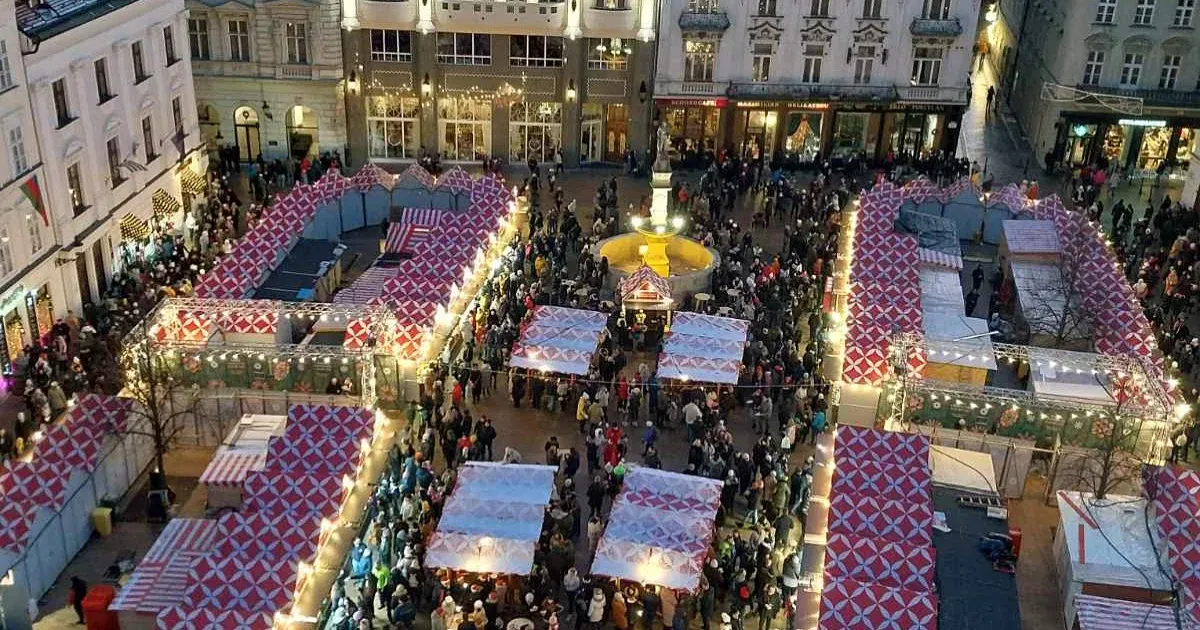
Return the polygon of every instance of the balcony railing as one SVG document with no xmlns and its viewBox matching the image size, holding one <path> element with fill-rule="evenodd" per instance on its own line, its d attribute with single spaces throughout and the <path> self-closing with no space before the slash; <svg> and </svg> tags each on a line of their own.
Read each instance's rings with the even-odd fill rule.
<svg viewBox="0 0 1200 630">
<path fill-rule="evenodd" d="M 1080 91 L 1132 98 L 1141 98 L 1144 106 L 1153 107 L 1200 107 L 1200 91 L 1192 91 L 1161 89 L 1126 89 L 1087 85 L 1080 84 L 1076 86 Z"/>
<path fill-rule="evenodd" d="M 731 23 L 726 12 L 703 13 L 685 12 L 680 15 L 679 24 L 682 31 L 689 32 L 723 33 L 730 27 Z"/>
<path fill-rule="evenodd" d="M 948 104 L 966 104 L 969 99 L 969 90 L 964 87 L 915 86 L 898 86 L 897 91 L 899 99 L 906 102 L 932 102 Z"/>
<path fill-rule="evenodd" d="M 957 17 L 952 17 L 948 19 L 932 19 L 914 18 L 910 26 L 910 31 L 913 36 L 957 37 L 963 33 L 963 27 L 960 21 Z"/>
<path fill-rule="evenodd" d="M 311 65 L 283 65 L 277 67 L 278 78 L 285 79 L 311 79 L 313 70 Z"/>
<path fill-rule="evenodd" d="M 728 82 L 700 82 L 678 81 L 661 81 L 655 83 L 655 94 L 660 95 L 713 97 L 726 96 L 730 85 Z"/>
<path fill-rule="evenodd" d="M 785 99 L 819 99 L 857 101 L 894 101 L 897 97 L 895 87 L 888 86 L 848 85 L 768 82 L 764 83 L 753 82 L 751 83 L 734 83 L 730 86 L 729 96 L 740 98 Z"/>
</svg>

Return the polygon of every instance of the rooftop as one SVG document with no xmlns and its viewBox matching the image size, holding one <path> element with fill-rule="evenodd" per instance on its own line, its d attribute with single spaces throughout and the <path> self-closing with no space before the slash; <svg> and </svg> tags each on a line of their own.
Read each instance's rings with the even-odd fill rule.
<svg viewBox="0 0 1200 630">
<path fill-rule="evenodd" d="M 19 0 L 15 10 L 18 28 L 23 33 L 36 41 L 43 41 L 132 4 L 138 0 L 39 0 L 35 3 L 28 0 Z"/>
<path fill-rule="evenodd" d="M 994 570 L 990 562 L 977 548 L 978 539 L 990 533 L 1008 533 L 1007 521 L 987 517 L 985 509 L 958 505 L 957 498 L 964 492 L 935 485 L 932 489 L 934 510 L 945 513 L 950 532 L 933 531 L 933 544 L 937 553 L 936 581 L 940 597 L 937 627 L 941 630 L 966 630 L 980 627 L 980 620 L 985 620 L 988 630 L 1021 630 L 1021 625 L 1015 576 Z"/>
</svg>

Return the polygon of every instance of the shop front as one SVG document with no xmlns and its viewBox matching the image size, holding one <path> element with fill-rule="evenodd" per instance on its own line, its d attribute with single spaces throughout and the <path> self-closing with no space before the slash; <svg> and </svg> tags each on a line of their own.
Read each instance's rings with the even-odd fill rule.
<svg viewBox="0 0 1200 630">
<path fill-rule="evenodd" d="M 477 161 L 492 154 L 491 144 L 492 124 L 492 102 L 486 99 L 466 98 L 451 98 L 438 99 L 439 148 L 443 159 L 449 161 Z"/>
<path fill-rule="evenodd" d="M 0 298 L 0 342 L 0 371 L 6 376 L 11 376 L 13 372 L 13 367 L 22 353 L 24 346 L 30 342 L 31 338 L 27 333 L 29 329 L 23 316 L 26 306 L 26 288 L 18 283 Z"/>
<path fill-rule="evenodd" d="M 1163 174 L 1172 175 L 1186 172 L 1192 149 L 1197 139 L 1196 129 L 1200 127 L 1200 118 L 1119 117 L 1115 115 L 1064 113 L 1057 124 L 1058 132 L 1055 153 L 1066 165 L 1095 164 L 1114 165 L 1128 173 Z"/>
<path fill-rule="evenodd" d="M 512 104 L 509 110 L 509 130 L 510 160 L 516 164 L 521 164 L 534 160 L 541 163 L 553 164 L 556 150 L 561 147 L 562 137 L 562 104 L 557 102 L 535 102 L 517 101 Z"/>
<path fill-rule="evenodd" d="M 704 155 L 710 153 L 715 154 L 721 147 L 721 129 L 723 114 L 728 104 L 728 99 L 723 98 L 715 99 L 659 99 L 657 103 L 659 112 L 659 119 L 666 125 L 672 148 L 675 154 L 674 158 L 688 164 L 705 160 Z"/>
<path fill-rule="evenodd" d="M 629 108 L 625 103 L 604 101 L 591 101 L 583 103 L 581 113 L 580 158 L 582 162 L 599 162 L 620 163 L 629 145 Z"/>
<path fill-rule="evenodd" d="M 815 103 L 780 101 L 737 101 L 734 106 L 730 129 L 732 145 L 743 159 L 782 159 L 786 164 L 794 166 L 815 161 L 821 154 L 825 114 L 829 107 L 828 103 Z"/>
</svg>

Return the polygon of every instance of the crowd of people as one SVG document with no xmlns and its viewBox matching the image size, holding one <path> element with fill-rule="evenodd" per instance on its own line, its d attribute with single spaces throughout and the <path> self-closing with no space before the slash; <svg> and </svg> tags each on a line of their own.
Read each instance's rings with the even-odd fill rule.
<svg viewBox="0 0 1200 630">
<path fill-rule="evenodd" d="M 152 217 L 144 237 L 127 239 L 122 245 L 115 273 L 102 287 L 100 301 L 85 303 L 82 314 L 70 311 L 27 345 L 13 364 L 12 390 L 23 397 L 24 409 L 17 414 L 12 432 L 0 427 L 0 460 L 11 457 L 28 447 L 31 435 L 64 412 L 72 395 L 90 392 L 114 394 L 122 388 L 119 355 L 127 334 L 164 297 L 191 296 L 194 282 L 257 216 L 258 206 L 243 204 L 232 190 L 227 176 L 215 176 L 207 183 L 208 189 L 191 209 L 182 210 L 171 217 Z"/>
<path fill-rule="evenodd" d="M 580 214 L 550 173 L 544 192 L 536 167 L 523 185 L 530 204 L 530 229 L 484 286 L 462 329 L 430 377 L 424 395 L 407 409 L 408 429 L 392 453 L 389 467 L 374 496 L 372 515 L 331 595 L 330 616 L 334 628 L 412 627 L 418 615 L 429 615 L 434 630 L 502 629 L 515 619 L 530 619 L 537 629 L 559 627 L 684 628 L 697 618 L 705 628 L 781 627 L 794 611 L 792 596 L 801 580 L 797 539 L 808 510 L 813 461 L 796 452 L 826 429 L 826 384 L 820 373 L 824 321 L 819 311 L 821 288 L 835 254 L 840 204 L 848 201 L 847 187 L 833 173 L 802 187 L 783 177 L 747 178 L 748 164 L 733 160 L 710 166 L 693 195 L 676 196 L 675 212 L 690 215 L 689 235 L 721 253 L 712 277 L 714 298 L 690 306 L 751 321 L 742 377 L 735 386 L 708 386 L 659 382 L 647 365 L 657 353 L 604 290 L 608 261 L 595 258 L 583 245 L 612 231 L 611 225 L 648 212 L 648 198 L 620 213 L 616 179 L 603 183 L 595 198 L 593 234 L 583 237 Z M 607 513 L 631 464 L 668 469 L 723 481 L 717 528 L 697 592 L 621 583 L 588 574 L 588 560 L 605 528 Z M 423 544 L 436 527 L 443 503 L 453 490 L 457 466 L 473 460 L 543 463 L 557 467 L 554 498 L 549 508 L 530 576 L 481 575 L 426 568 Z M 539 304 L 560 304 L 607 312 L 608 324 L 588 374 L 577 377 L 503 367 L 525 319 Z M 503 396 L 510 407 L 543 411 L 573 428 L 545 440 L 541 457 L 520 453 L 483 410 L 481 400 Z M 750 204 L 784 228 L 775 253 L 732 217 L 738 204 Z"/>
</svg>

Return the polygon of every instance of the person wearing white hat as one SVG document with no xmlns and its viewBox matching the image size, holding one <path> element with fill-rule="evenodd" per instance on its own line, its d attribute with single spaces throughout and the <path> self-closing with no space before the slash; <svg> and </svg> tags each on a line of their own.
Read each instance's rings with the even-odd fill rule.
<svg viewBox="0 0 1200 630">
<path fill-rule="evenodd" d="M 591 600 L 588 605 L 587 611 L 588 621 L 593 624 L 598 624 L 603 620 L 607 604 L 607 600 L 602 589 L 594 587 Z"/>
</svg>

